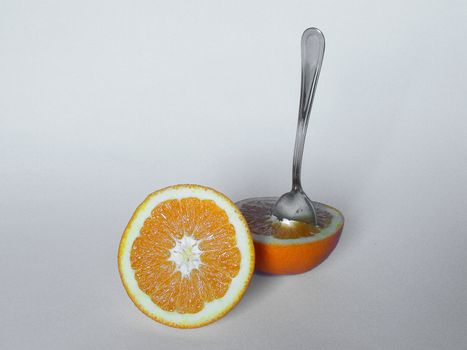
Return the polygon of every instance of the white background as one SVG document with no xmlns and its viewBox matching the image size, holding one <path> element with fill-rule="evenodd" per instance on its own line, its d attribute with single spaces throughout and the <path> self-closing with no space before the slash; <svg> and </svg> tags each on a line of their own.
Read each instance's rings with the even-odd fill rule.
<svg viewBox="0 0 467 350">
<path fill-rule="evenodd" d="M 466 347 L 467 297 L 467 113 L 467 3 L 463 1 L 148 1 L 0 1 L 0 349 L 456 349 Z M 119 238 L 135 207 L 153 190 L 176 183 L 199 183 L 216 188 L 235 200 L 253 196 L 277 195 L 289 190 L 299 91 L 301 32 L 310 25 L 322 29 L 328 42 L 304 154 L 303 186 L 311 198 L 340 208 L 347 220 L 340 243 L 327 261 L 307 274 L 282 277 L 255 276 L 242 302 L 222 320 L 198 330 L 176 330 L 157 324 L 138 311 L 127 297 L 118 277 L 116 255 Z"/>
</svg>

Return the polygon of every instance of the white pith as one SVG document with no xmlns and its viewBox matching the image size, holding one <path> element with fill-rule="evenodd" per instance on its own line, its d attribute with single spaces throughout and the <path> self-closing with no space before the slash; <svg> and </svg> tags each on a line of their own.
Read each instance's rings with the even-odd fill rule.
<svg viewBox="0 0 467 350">
<path fill-rule="evenodd" d="M 252 242 L 250 234 L 246 229 L 240 213 L 232 203 L 222 196 L 214 191 L 203 187 L 170 187 L 151 196 L 138 208 L 138 216 L 134 217 L 127 226 L 126 237 L 120 246 L 120 266 L 122 278 L 127 289 L 142 309 L 151 316 L 164 321 L 189 327 L 207 323 L 225 310 L 229 309 L 238 301 L 239 293 L 244 291 L 249 280 L 254 261 L 251 256 Z M 212 301 L 205 304 L 202 310 L 195 314 L 183 314 L 176 312 L 169 312 L 162 309 L 152 301 L 149 296 L 139 289 L 130 260 L 131 248 L 134 241 L 138 236 L 146 218 L 150 216 L 154 207 L 167 200 L 187 198 L 188 197 L 195 197 L 202 200 L 206 199 L 213 200 L 215 204 L 225 211 L 236 233 L 237 246 L 241 254 L 241 261 L 239 273 L 232 280 L 224 297 Z"/>
<path fill-rule="evenodd" d="M 194 269 L 198 269 L 201 263 L 201 251 L 199 248 L 199 241 L 188 235 L 184 234 L 181 239 L 175 238 L 175 245 L 170 251 L 170 256 L 169 261 L 173 261 L 176 265 L 175 270 L 180 271 L 183 278 L 189 277 L 192 270 Z"/>
</svg>

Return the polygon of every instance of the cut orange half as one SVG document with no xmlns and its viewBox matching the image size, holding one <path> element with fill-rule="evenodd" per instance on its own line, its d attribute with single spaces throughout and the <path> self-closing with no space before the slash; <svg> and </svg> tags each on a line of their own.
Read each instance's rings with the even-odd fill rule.
<svg viewBox="0 0 467 350">
<path fill-rule="evenodd" d="M 126 228 L 120 243 L 118 255 L 118 264 L 121 278 L 128 294 L 136 306 L 150 318 L 167 325 L 180 328 L 194 328 L 208 324 L 222 317 L 237 304 L 245 292 L 254 270 L 254 249 L 247 223 L 239 210 L 226 196 L 212 189 L 197 185 L 176 185 L 159 190 L 149 195 L 136 210 Z"/>
<path fill-rule="evenodd" d="M 277 220 L 271 213 L 277 198 L 272 197 L 246 199 L 236 203 L 244 215 L 251 230 L 255 248 L 256 258 L 256 269 L 261 272 L 271 274 L 296 274 L 305 272 L 315 267 L 326 259 L 336 246 L 342 232 L 344 221 L 344 217 L 336 208 L 320 203 L 314 202 L 318 220 L 318 226 L 313 226 L 295 221 Z"/>
</svg>

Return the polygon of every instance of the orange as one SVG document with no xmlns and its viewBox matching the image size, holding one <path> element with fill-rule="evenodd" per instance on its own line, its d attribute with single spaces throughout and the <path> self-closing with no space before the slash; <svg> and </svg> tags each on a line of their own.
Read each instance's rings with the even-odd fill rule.
<svg viewBox="0 0 467 350">
<path fill-rule="evenodd" d="M 123 234 L 118 251 L 118 266 L 123 285 L 134 304 L 146 315 L 157 321 L 170 326 L 181 328 L 193 328 L 208 324 L 222 317 L 238 303 L 246 290 L 254 269 L 254 251 L 253 244 L 246 221 L 235 205 L 224 195 L 212 189 L 197 185 L 176 185 L 159 190 L 149 195 L 135 211 Z"/>
<path fill-rule="evenodd" d="M 251 230 L 255 248 L 256 258 L 255 266 L 258 271 L 270 274 L 296 274 L 305 272 L 315 267 L 326 259 L 334 249 L 341 235 L 344 223 L 343 215 L 336 209 L 321 203 L 314 202 L 318 217 L 318 227 L 294 221 L 284 220 L 280 221 L 271 215 L 271 209 L 277 198 L 266 197 L 242 200 L 236 204 L 244 215 Z"/>
</svg>

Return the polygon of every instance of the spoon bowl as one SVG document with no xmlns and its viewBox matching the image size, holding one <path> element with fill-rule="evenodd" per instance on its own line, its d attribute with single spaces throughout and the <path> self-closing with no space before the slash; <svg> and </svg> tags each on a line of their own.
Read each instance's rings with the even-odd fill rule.
<svg viewBox="0 0 467 350">
<path fill-rule="evenodd" d="M 275 204 L 272 210 L 272 214 L 280 220 L 284 220 L 284 219 L 304 222 L 313 225 L 317 225 L 316 211 L 312 202 L 300 188 L 299 190 L 293 190 L 282 195 Z"/>
</svg>

